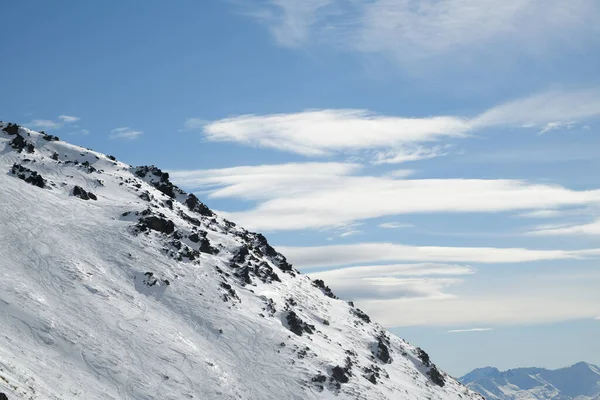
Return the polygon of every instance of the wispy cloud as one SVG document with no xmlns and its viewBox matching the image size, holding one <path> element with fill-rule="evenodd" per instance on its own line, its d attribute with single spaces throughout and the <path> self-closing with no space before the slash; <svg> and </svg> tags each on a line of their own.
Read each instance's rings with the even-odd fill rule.
<svg viewBox="0 0 600 400">
<path fill-rule="evenodd" d="M 354 175 L 365 167 L 358 164 L 336 163 L 295 163 L 291 164 L 253 166 L 208 170 L 170 171 L 172 178 L 179 184 L 189 189 L 203 191 L 213 198 L 234 198 L 259 201 L 258 205 L 248 210 L 222 214 L 250 228 L 261 230 L 288 230 L 345 226 L 362 220 L 402 214 L 456 212 L 481 212 L 492 213 L 510 211 L 521 211 L 586 205 L 600 202 L 600 190 L 576 191 L 556 185 L 534 183 L 520 180 L 452 179 L 406 179 L 384 176 Z"/>
<path fill-rule="evenodd" d="M 582 120 L 600 115 L 600 91 L 597 87 L 589 89 L 564 91 L 557 90 L 537 94 L 505 103 L 490 109 L 481 114 L 470 121 L 471 125 L 474 129 L 493 126 L 511 126 L 546 127 L 549 123 L 554 125 L 567 123 L 574 120 Z"/>
<path fill-rule="evenodd" d="M 553 218 L 562 216 L 564 212 L 563 211 L 555 210 L 549 209 L 551 210 L 537 210 L 519 214 L 520 217 L 529 218 Z"/>
<path fill-rule="evenodd" d="M 61 127 L 61 123 L 50 120 L 44 120 L 36 119 L 27 124 L 33 128 L 40 129 L 56 129 Z"/>
<path fill-rule="evenodd" d="M 352 231 L 347 231 L 340 234 L 340 237 L 346 237 L 356 235 L 362 233 L 362 231 L 358 230 L 350 230 Z"/>
<path fill-rule="evenodd" d="M 473 332 L 480 332 L 491 331 L 495 329 L 489 328 L 473 328 L 469 329 L 459 329 L 446 331 L 449 333 L 454 333 Z"/>
<path fill-rule="evenodd" d="M 78 121 L 81 119 L 77 117 L 64 115 L 59 115 L 56 120 L 40 119 L 35 119 L 25 125 L 37 129 L 43 130 L 47 130 L 58 129 Z"/>
<path fill-rule="evenodd" d="M 325 156 L 340 152 L 369 149 L 402 147 L 408 144 L 438 140 L 441 137 L 461 137 L 468 129 L 468 124 L 462 118 L 441 116 L 428 118 L 410 118 L 383 116 L 364 110 L 328 110 L 306 111 L 294 114 L 244 115 L 215 121 L 203 126 L 205 136 L 212 141 L 235 142 L 253 146 L 271 148 L 301 154 L 307 156 Z M 418 159 L 426 155 L 433 156 L 431 152 L 422 151 L 401 155 L 382 154 L 376 157 L 375 162 L 402 162 L 398 157 Z"/>
<path fill-rule="evenodd" d="M 373 160 L 373 164 L 394 164 L 427 159 L 438 157 L 445 154 L 441 146 L 437 146 L 429 148 L 422 146 L 415 146 L 417 147 L 383 151 L 376 154 Z"/>
<path fill-rule="evenodd" d="M 388 55 L 404 63 L 454 53 L 490 56 L 498 52 L 538 56 L 563 48 L 576 48 L 599 31 L 596 22 L 600 14 L 600 6 L 593 0 L 573 0 L 567 3 L 560 0 L 506 0 L 501 2 L 472 0 L 377 0 L 366 2 L 348 2 L 341 0 L 267 0 L 254 3 L 251 9 L 245 8 L 246 12 L 268 27 L 276 41 L 282 46 L 295 47 L 325 43 L 345 50 Z"/>
<path fill-rule="evenodd" d="M 116 128 L 111 131 L 111 133 L 109 137 L 112 139 L 121 139 L 132 140 L 137 138 L 143 134 L 143 132 L 141 131 L 135 131 L 128 127 L 119 127 L 121 128 Z"/>
<path fill-rule="evenodd" d="M 450 295 L 443 298 L 417 297 L 407 297 L 392 299 L 362 300 L 356 304 L 374 319 L 388 327 L 417 325 L 440 326 L 481 326 L 485 324 L 505 325 L 546 323 L 550 322 L 593 318 L 598 315 L 598 304 L 600 297 L 595 290 L 589 290 L 597 280 L 590 285 L 583 283 L 576 285 L 558 285 L 545 282 L 537 284 L 530 282 L 525 285 L 518 277 L 507 286 L 501 286 L 502 291 L 480 294 L 470 294 L 463 289 L 461 295 Z M 402 310 L 401 314 L 396 310 Z M 508 291 L 511 295 L 507 296 Z"/>
<path fill-rule="evenodd" d="M 299 154 L 310 157 L 320 157 L 360 151 L 373 151 L 372 164 L 392 164 L 433 158 L 447 154 L 447 145 L 431 144 L 437 142 L 465 138 L 489 127 L 536 127 L 546 131 L 571 125 L 573 120 L 583 120 L 600 116 L 600 88 L 569 91 L 551 91 L 508 102 L 489 109 L 473 117 L 457 116 L 406 117 L 381 115 L 365 110 L 337 109 L 313 110 L 290 114 L 242 115 L 209 122 L 192 118 L 185 122 L 185 129 L 200 129 L 209 141 L 232 142 L 250 146 L 269 148 Z"/>
<path fill-rule="evenodd" d="M 577 259 L 596 256 L 600 253 L 599 249 L 581 250 L 538 250 L 522 248 L 466 247 L 418 246 L 392 243 L 356 243 L 349 245 L 339 245 L 307 247 L 278 246 L 278 250 L 299 268 L 309 268 L 350 265 L 360 263 L 397 262 L 458 262 L 491 264 L 498 263 L 518 263 L 548 260 Z"/>
<path fill-rule="evenodd" d="M 408 228 L 415 226 L 413 224 L 394 222 L 388 222 L 386 223 L 382 223 L 378 225 L 380 228 L 389 229 Z"/>
<path fill-rule="evenodd" d="M 78 117 L 66 115 L 61 115 L 57 118 L 62 121 L 66 123 L 71 123 L 79 121 L 81 119 Z"/>
<path fill-rule="evenodd" d="M 575 126 L 576 122 L 572 121 L 563 122 L 559 121 L 556 121 L 552 122 L 548 122 L 537 134 L 541 135 L 554 130 L 565 129 L 569 130 L 571 129 Z"/>
<path fill-rule="evenodd" d="M 458 265 L 444 264 L 424 263 L 420 264 L 403 264 L 362 266 L 343 268 L 333 270 L 316 272 L 308 272 L 311 277 L 324 280 L 334 291 L 340 297 L 346 299 L 385 299 L 417 297 L 438 298 L 445 298 L 451 296 L 444 292 L 444 288 L 461 283 L 462 279 L 456 277 L 475 273 L 471 267 Z"/>
<path fill-rule="evenodd" d="M 542 226 L 528 233 L 532 235 L 545 236 L 557 235 L 555 236 L 566 235 L 600 235 L 600 220 L 597 220 L 590 223 L 584 224 L 572 225 L 554 225 Z"/>
</svg>

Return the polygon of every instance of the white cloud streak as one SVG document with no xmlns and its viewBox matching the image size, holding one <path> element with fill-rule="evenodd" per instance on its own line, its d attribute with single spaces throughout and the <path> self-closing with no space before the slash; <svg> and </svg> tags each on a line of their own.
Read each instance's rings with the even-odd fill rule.
<svg viewBox="0 0 600 400">
<path fill-rule="evenodd" d="M 360 263 L 393 262 L 460 262 L 489 264 L 500 263 L 517 263 L 548 260 L 580 259 L 596 255 L 597 249 L 585 250 L 535 250 L 523 248 L 462 247 L 422 246 L 407 245 L 390 243 L 355 243 L 357 244 L 308 247 L 279 246 L 277 250 L 284 254 L 299 269 L 322 267 L 350 265 Z"/>
<path fill-rule="evenodd" d="M 389 229 L 408 228 L 413 227 L 414 225 L 406 223 L 393 222 L 390 222 L 386 223 L 382 223 L 378 225 L 380 228 Z"/>
<path fill-rule="evenodd" d="M 462 137 L 468 129 L 468 124 L 461 118 L 444 116 L 427 118 L 409 118 L 382 116 L 363 110 L 317 110 L 291 114 L 275 114 L 262 116 L 252 115 L 245 115 L 214 121 L 204 126 L 204 133 L 209 141 L 236 142 L 252 146 L 271 148 L 301 154 L 307 156 L 326 156 L 342 151 L 348 151 L 386 147 L 400 147 L 409 143 L 434 141 L 442 137 Z M 383 154 L 377 161 L 393 160 L 393 156 Z M 412 158 L 424 157 L 424 154 L 413 153 Z M 411 154 L 403 156 L 411 158 Z"/>
<path fill-rule="evenodd" d="M 287 114 L 253 115 L 242 115 L 209 122 L 193 118 L 185 122 L 185 129 L 201 129 L 208 140 L 220 142 L 233 142 L 250 146 L 268 148 L 314 157 L 322 157 L 342 153 L 371 150 L 376 151 L 372 160 L 373 164 L 391 164 L 428 159 L 446 154 L 445 146 L 431 144 L 438 141 L 464 138 L 486 128 L 501 127 L 540 127 L 544 129 L 553 129 L 548 127 L 569 126 L 567 121 L 582 120 L 600 116 L 600 89 L 591 89 L 568 91 L 551 91 L 508 102 L 489 109 L 474 117 L 454 116 L 405 117 L 379 115 L 367 110 L 337 109 L 314 110 Z"/>
<path fill-rule="evenodd" d="M 34 127 L 32 128 L 41 129 L 56 129 L 61 127 L 61 124 L 57 122 L 50 120 L 43 120 L 38 119 L 31 121 L 28 125 Z"/>
<path fill-rule="evenodd" d="M 119 139 L 132 140 L 136 139 L 144 133 L 141 131 L 136 131 L 128 127 L 119 127 L 121 128 L 116 128 L 112 130 L 110 136 L 109 134 L 109 138 L 114 139 Z"/>
<path fill-rule="evenodd" d="M 581 286 L 523 286 L 525 290 L 518 290 L 519 286 L 502 288 L 511 293 L 492 293 L 481 295 L 448 296 L 444 298 L 409 298 L 366 300 L 360 301 L 356 304 L 371 317 L 388 327 L 401 326 L 417 326 L 421 325 L 432 326 L 481 325 L 486 324 L 503 325 L 547 323 L 551 322 L 594 318 L 600 311 L 600 295 Z"/>
<path fill-rule="evenodd" d="M 552 218 L 559 217 L 563 215 L 563 212 L 558 210 L 537 210 L 528 212 L 519 215 L 520 217 L 529 218 Z"/>
<path fill-rule="evenodd" d="M 74 116 L 62 115 L 61 115 L 58 117 L 62 122 L 67 123 L 71 123 L 76 122 L 80 120 L 80 118 Z"/>
<path fill-rule="evenodd" d="M 446 331 L 449 333 L 457 333 L 476 332 L 482 332 L 491 331 L 495 329 L 489 328 L 473 328 L 469 329 L 458 329 Z"/>
<path fill-rule="evenodd" d="M 44 129 L 48 130 L 61 128 L 66 125 L 73 123 L 80 120 L 78 117 L 63 115 L 58 116 L 56 121 L 54 120 L 40 119 L 36 119 L 26 124 L 26 125 L 36 129 L 44 130 Z"/>
<path fill-rule="evenodd" d="M 311 278 L 322 279 L 331 287 L 336 294 L 342 298 L 355 300 L 364 299 L 387 299 L 417 297 L 438 298 L 453 297 L 443 292 L 444 288 L 461 283 L 462 279 L 457 278 L 457 276 L 474 274 L 472 267 L 457 265 L 426 263 L 419 264 L 404 264 L 361 266 L 309 273 Z"/>
<path fill-rule="evenodd" d="M 349 2 L 341 0 L 268 0 L 256 3 L 252 15 L 267 26 L 278 43 L 283 46 L 296 47 L 317 43 L 326 43 L 346 50 L 389 55 L 403 63 L 454 53 L 492 55 L 498 52 L 539 56 L 560 48 L 577 48 L 598 32 L 597 20 L 600 16 L 600 6 L 593 0 L 506 0 L 501 2 L 490 0 L 379 0 L 365 2 Z"/>
<path fill-rule="evenodd" d="M 361 171 L 361 165 L 342 163 L 294 163 L 289 164 L 188 171 L 170 171 L 173 179 L 185 188 L 208 191 L 211 198 L 235 198 L 260 202 L 255 208 L 245 211 L 228 213 L 222 212 L 224 216 L 252 229 L 272 231 L 345 226 L 361 220 L 396 215 L 419 213 L 462 212 L 497 212 L 548 209 L 567 206 L 580 206 L 600 202 L 600 190 L 575 191 L 556 185 L 540 184 L 519 180 L 451 179 L 399 179 L 387 176 L 357 176 L 352 174 Z"/>
<path fill-rule="evenodd" d="M 600 235 L 600 220 L 597 220 L 590 223 L 585 224 L 573 225 L 544 226 L 530 232 L 529 232 L 530 235 L 545 236 L 578 235 L 594 235 L 592 236 Z"/>
</svg>

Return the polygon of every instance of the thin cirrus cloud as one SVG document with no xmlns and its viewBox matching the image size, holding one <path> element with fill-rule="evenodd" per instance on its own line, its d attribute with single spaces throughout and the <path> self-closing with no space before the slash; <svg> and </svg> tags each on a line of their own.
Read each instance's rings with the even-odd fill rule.
<svg viewBox="0 0 600 400">
<path fill-rule="evenodd" d="M 29 126 L 36 129 L 49 130 L 55 129 L 59 129 L 70 124 L 72 124 L 80 120 L 80 118 L 73 116 L 63 115 L 59 115 L 56 120 L 40 119 L 36 119 L 26 124 Z"/>
<path fill-rule="evenodd" d="M 600 236 L 600 220 L 597 220 L 586 224 L 570 225 L 551 225 L 543 226 L 529 232 L 530 235 L 545 236 L 577 235 L 585 235 Z"/>
<path fill-rule="evenodd" d="M 600 202 L 600 189 L 581 191 L 572 190 L 557 185 L 534 183 L 523 180 L 499 179 L 414 179 L 383 176 L 357 175 L 364 172 L 364 166 L 352 163 L 292 163 L 288 164 L 252 166 L 208 170 L 170 171 L 172 177 L 179 185 L 201 192 L 211 198 L 231 198 L 256 201 L 256 205 L 248 210 L 233 212 L 221 212 L 224 216 L 252 229 L 271 231 L 328 228 L 345 226 L 359 221 L 387 216 L 420 213 L 466 212 L 494 213 L 512 211 L 529 211 L 570 206 L 583 206 Z"/>
<path fill-rule="evenodd" d="M 34 128 L 39 129 L 57 129 L 61 127 L 61 123 L 51 120 L 46 120 L 36 119 L 28 123 L 28 125 Z"/>
<path fill-rule="evenodd" d="M 471 328 L 469 329 L 460 329 L 450 330 L 446 332 L 449 333 L 459 333 L 478 332 L 482 332 L 491 331 L 494 329 L 490 328 Z"/>
<path fill-rule="evenodd" d="M 447 153 L 446 147 L 435 143 L 444 140 L 455 140 L 468 137 L 485 129 L 497 127 L 537 127 L 547 131 L 569 126 L 575 122 L 600 116 L 600 89 L 594 88 L 581 90 L 544 92 L 495 106 L 473 117 L 455 116 L 405 117 L 380 115 L 366 110 L 333 109 L 313 110 L 290 114 L 242 115 L 209 122 L 193 118 L 185 122 L 185 128 L 189 130 L 200 129 L 209 141 L 222 142 L 232 142 L 249 146 L 267 148 L 294 153 L 309 157 L 321 157 L 350 152 L 376 150 L 371 163 L 378 164 L 391 164 L 433 158 Z"/>
<path fill-rule="evenodd" d="M 314 157 L 327 156 L 338 152 L 360 150 L 374 148 L 402 147 L 408 144 L 435 141 L 443 137 L 462 137 L 468 129 L 468 123 L 461 118 L 444 116 L 425 118 L 411 118 L 393 117 L 378 115 L 365 110 L 314 110 L 294 114 L 244 115 L 215 121 L 205 125 L 202 130 L 209 141 L 235 142 L 252 146 L 270 148 Z M 395 155 L 381 154 L 376 161 L 381 162 L 391 162 Z M 409 152 L 403 157 L 424 157 L 417 152 Z"/>
<path fill-rule="evenodd" d="M 523 248 L 467 247 L 419 246 L 380 242 L 372 243 L 357 243 L 350 245 L 317 246 L 313 247 L 278 246 L 278 250 L 283 254 L 298 268 L 302 269 L 335 266 L 349 265 L 360 263 L 395 262 L 458 262 L 490 264 L 507 263 L 517 263 L 554 260 L 579 259 L 599 256 L 600 249 L 576 250 L 539 250 Z"/>
<path fill-rule="evenodd" d="M 109 138 L 114 139 L 119 139 L 132 140 L 136 139 L 143 134 L 143 132 L 134 130 L 128 127 L 119 127 L 121 128 L 116 128 L 112 130 L 110 136 L 109 134 Z"/>
<path fill-rule="evenodd" d="M 78 121 L 81 119 L 78 117 L 66 115 L 61 115 L 57 118 L 63 122 L 68 123 L 73 123 Z"/>
<path fill-rule="evenodd" d="M 377 0 L 366 2 L 348 2 L 341 0 L 266 0 L 244 7 L 245 12 L 267 27 L 279 45 L 289 47 L 298 47 L 317 44 L 334 46 L 344 50 L 387 55 L 403 63 L 456 53 L 490 55 L 510 52 L 538 57 L 558 49 L 579 48 L 598 30 L 596 22 L 600 14 L 600 7 L 595 0 L 509 0 L 501 1 L 461 0 Z"/>
<path fill-rule="evenodd" d="M 457 276 L 474 274 L 474 269 L 468 266 L 445 264 L 422 263 L 418 264 L 403 264 L 360 266 L 315 272 L 306 271 L 312 278 L 324 280 L 334 291 L 337 295 L 344 299 L 361 300 L 409 298 L 444 298 L 453 296 L 444 292 L 444 288 L 464 282 Z"/>
<path fill-rule="evenodd" d="M 409 228 L 415 226 L 412 224 L 396 222 L 388 222 L 386 223 L 382 223 L 377 226 L 381 227 L 379 228 L 390 229 Z"/>
<path fill-rule="evenodd" d="M 591 283 L 583 282 L 579 285 L 549 284 L 545 282 L 522 282 L 520 277 L 487 293 L 470 293 L 466 290 L 459 296 L 446 296 L 442 298 L 420 297 L 409 297 L 390 299 L 376 299 L 359 301 L 358 305 L 374 319 L 388 327 L 425 325 L 432 326 L 480 326 L 484 324 L 505 325 L 547 323 L 552 322 L 595 318 L 599 311 L 600 297 L 596 289 L 597 281 Z M 396 312 L 401 309 L 402 313 Z"/>
</svg>

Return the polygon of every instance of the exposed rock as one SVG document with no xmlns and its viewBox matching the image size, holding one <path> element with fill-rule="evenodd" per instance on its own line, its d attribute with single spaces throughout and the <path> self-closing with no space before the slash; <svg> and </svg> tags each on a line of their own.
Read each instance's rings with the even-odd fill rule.
<svg viewBox="0 0 600 400">
<path fill-rule="evenodd" d="M 215 215 L 208 207 L 198 200 L 198 198 L 193 194 L 189 194 L 185 202 L 190 211 L 192 211 L 204 216 L 211 217 Z"/>
<path fill-rule="evenodd" d="M 374 355 L 380 360 L 385 363 L 391 363 L 391 360 L 389 348 L 389 340 L 385 337 L 383 333 L 377 338 L 378 340 L 376 350 Z"/>
<path fill-rule="evenodd" d="M 2 130 L 8 134 L 11 135 L 17 135 L 19 131 L 20 127 L 19 125 L 11 123 L 7 123 L 9 124 L 2 129 Z"/>
<path fill-rule="evenodd" d="M 85 191 L 84 189 L 79 186 L 75 185 L 73 189 L 73 196 L 77 197 L 83 200 L 88 200 L 92 199 L 93 200 L 97 200 L 97 196 L 94 194 L 90 192 Z"/>
<path fill-rule="evenodd" d="M 86 191 L 79 186 L 74 186 L 73 191 L 73 195 L 82 199 L 83 200 L 89 200 L 89 197 Z"/>
<path fill-rule="evenodd" d="M 26 141 L 24 137 L 19 134 L 17 134 L 14 139 L 10 142 L 10 146 L 18 152 L 20 153 L 24 150 L 25 150 L 29 153 L 33 153 L 35 149 L 35 147 L 32 142 Z"/>
<path fill-rule="evenodd" d="M 358 318 L 363 321 L 367 323 L 370 323 L 371 321 L 369 316 L 361 310 L 357 308 L 351 308 L 351 310 L 350 311 Z"/>
<path fill-rule="evenodd" d="M 346 369 L 339 366 L 335 366 L 332 370 L 332 378 L 336 381 L 340 383 L 347 383 L 349 380 Z"/>
<path fill-rule="evenodd" d="M 26 182 L 38 187 L 43 188 L 46 186 L 46 180 L 40 175 L 37 172 L 23 166 L 15 163 L 11 169 L 11 173 Z"/>
<path fill-rule="evenodd" d="M 317 279 L 313 281 L 313 285 L 319 288 L 320 288 L 324 295 L 326 295 L 326 296 L 334 299 L 338 299 L 338 297 L 334 295 L 330 288 L 329 287 L 325 285 L 324 281 L 320 279 Z"/>
<path fill-rule="evenodd" d="M 428 373 L 429 376 L 432 381 L 432 382 L 441 387 L 445 386 L 445 379 L 443 375 L 440 372 L 435 365 L 432 365 Z"/>
<path fill-rule="evenodd" d="M 59 137 L 52 135 L 46 134 L 45 132 L 41 131 L 40 133 L 43 135 L 42 138 L 47 141 L 59 141 Z"/>
<path fill-rule="evenodd" d="M 155 216 L 149 216 L 140 219 L 138 225 L 141 230 L 149 229 L 169 234 L 173 233 L 175 229 L 174 223 L 170 220 L 163 218 Z"/>
<path fill-rule="evenodd" d="M 430 358 L 428 354 L 423 350 L 420 348 L 416 348 L 417 354 L 420 359 L 425 366 L 430 366 Z"/>
<path fill-rule="evenodd" d="M 302 336 L 303 333 L 313 334 L 315 329 L 314 325 L 308 324 L 301 320 L 294 311 L 289 311 L 287 314 L 286 319 L 290 330 L 298 336 Z"/>
</svg>

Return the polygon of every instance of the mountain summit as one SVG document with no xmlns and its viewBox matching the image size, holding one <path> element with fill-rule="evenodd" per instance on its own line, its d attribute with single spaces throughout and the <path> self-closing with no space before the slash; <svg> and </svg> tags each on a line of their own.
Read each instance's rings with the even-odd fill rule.
<svg viewBox="0 0 600 400">
<path fill-rule="evenodd" d="M 0 329 L 0 392 L 9 399 L 240 399 L 257 400 L 280 399 L 458 399 L 483 399 L 435 367 L 426 352 L 392 335 L 352 304 L 338 299 L 324 283 L 301 274 L 259 234 L 250 232 L 216 215 L 192 194 L 185 193 L 170 182 L 168 174 L 153 166 L 133 167 L 108 156 L 60 141 L 58 137 L 0 122 L 0 266 Z"/>
<path fill-rule="evenodd" d="M 554 370 L 539 368 L 518 368 L 501 372 L 495 368 L 489 367 L 477 369 L 458 379 L 470 388 L 483 394 L 489 400 L 600 400 L 600 367 L 584 362 L 580 362 L 571 366 Z"/>
</svg>

